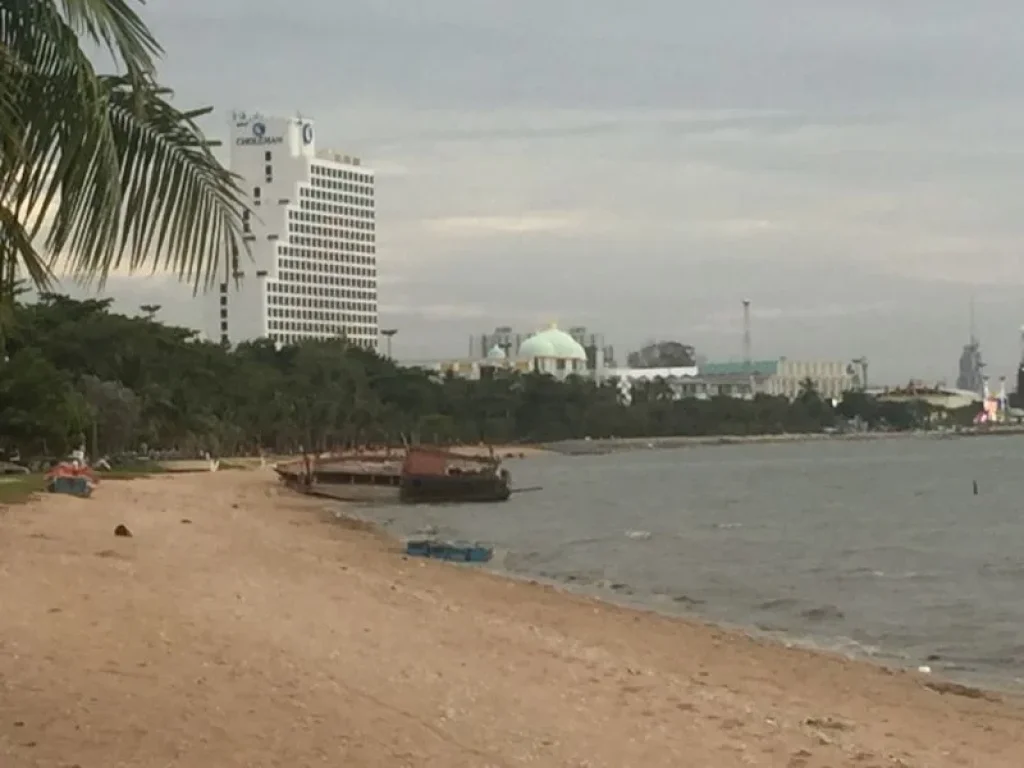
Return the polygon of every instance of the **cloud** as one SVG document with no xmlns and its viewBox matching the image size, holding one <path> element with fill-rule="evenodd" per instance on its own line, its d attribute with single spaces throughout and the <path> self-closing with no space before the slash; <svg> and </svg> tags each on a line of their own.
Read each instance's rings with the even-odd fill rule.
<svg viewBox="0 0 1024 768">
<path fill-rule="evenodd" d="M 567 234 L 587 232 L 587 218 L 585 214 L 571 214 L 546 213 L 534 214 L 526 213 L 521 215 L 509 216 L 458 216 L 427 220 L 423 224 L 430 233 L 443 236 L 470 237 L 478 237 L 542 233 L 549 234 Z"/>
<path fill-rule="evenodd" d="M 713 357 L 740 354 L 740 299 L 753 300 L 755 347 L 759 353 L 844 359 L 866 353 L 878 380 L 951 377 L 965 336 L 968 297 L 976 293 L 980 332 L 993 373 L 1014 370 L 1024 288 L 1024 222 L 1019 213 L 1024 165 L 1024 5 L 1006 0 L 972 4 L 947 0 L 773 0 L 738 0 L 725 4 L 655 0 L 628 6 L 616 0 L 437 0 L 429 5 L 381 0 L 293 0 L 286 6 L 266 0 L 178 0 L 145 8 L 168 54 L 161 74 L 183 103 L 313 114 L 325 144 L 362 157 L 378 171 L 378 246 L 383 324 L 397 326 L 396 355 L 465 355 L 467 337 L 509 322 L 529 329 L 552 318 L 602 331 L 623 352 L 650 338 L 679 337 Z M 111 281 L 126 306 L 159 302 L 186 321 L 195 314 L 189 291 L 149 277 Z M 223 116 L 206 124 L 213 136 L 227 132 Z"/>
<path fill-rule="evenodd" d="M 404 305 L 399 304 L 382 304 L 379 310 L 388 316 L 398 319 L 418 318 L 428 320 L 448 319 L 465 320 L 478 320 L 488 317 L 488 311 L 483 305 L 437 304 L 433 305 L 429 304 Z"/>
<path fill-rule="evenodd" d="M 900 306 L 895 301 L 878 301 L 849 304 L 834 303 L 826 301 L 815 305 L 793 306 L 769 306 L 751 305 L 749 312 L 751 323 L 760 326 L 764 324 L 790 324 L 802 321 L 817 322 L 837 320 L 850 321 L 859 317 L 871 317 L 876 318 L 890 314 Z M 693 332 L 712 335 L 741 334 L 743 329 L 743 313 L 738 305 L 733 311 L 717 311 L 706 317 L 703 322 L 690 327 Z"/>
</svg>

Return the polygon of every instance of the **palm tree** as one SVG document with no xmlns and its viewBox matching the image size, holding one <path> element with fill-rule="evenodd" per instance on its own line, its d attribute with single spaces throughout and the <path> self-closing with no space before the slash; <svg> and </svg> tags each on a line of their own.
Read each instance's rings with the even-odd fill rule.
<svg viewBox="0 0 1024 768">
<path fill-rule="evenodd" d="M 156 81 L 155 60 L 163 51 L 133 7 L 138 0 L 0 0 L 0 292 L 20 272 L 39 288 L 50 286 L 57 262 L 76 279 L 103 282 L 114 267 L 166 269 L 198 287 L 211 283 L 224 259 L 245 247 L 241 237 L 242 199 L 234 177 L 214 157 L 195 120 L 211 110 L 181 111 L 169 103 L 170 92 Z M 82 45 L 96 44 L 114 59 L 121 74 L 99 75 Z"/>
<path fill-rule="evenodd" d="M 799 387 L 798 400 L 805 403 L 812 402 L 816 402 L 821 399 L 814 379 L 807 377 L 800 381 Z"/>
</svg>

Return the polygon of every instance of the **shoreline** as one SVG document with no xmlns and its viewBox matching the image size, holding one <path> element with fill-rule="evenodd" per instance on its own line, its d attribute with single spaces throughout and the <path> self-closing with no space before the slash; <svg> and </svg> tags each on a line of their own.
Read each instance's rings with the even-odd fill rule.
<svg viewBox="0 0 1024 768">
<path fill-rule="evenodd" d="M 769 629 L 735 620 L 703 615 L 687 597 L 677 601 L 670 594 L 640 593 L 604 582 L 567 581 L 496 566 L 492 564 L 456 564 L 452 566 L 502 579 L 553 590 L 557 593 L 683 623 L 692 623 L 708 628 L 742 635 L 757 642 L 764 642 L 788 649 L 796 649 L 871 665 L 894 673 L 911 674 L 926 684 L 951 685 L 982 697 L 988 694 L 1017 698 L 1024 706 L 1024 678 L 1013 678 L 1000 685 L 995 675 L 964 668 L 932 669 L 941 659 L 932 657 L 913 659 L 898 648 L 878 647 L 875 652 L 849 637 L 809 632 L 800 633 L 785 629 Z M 391 549 L 404 557 L 404 539 L 419 538 L 419 533 L 407 536 L 388 529 L 381 522 L 351 511 L 349 502 L 333 501 L 343 510 L 334 510 L 331 520 L 343 526 L 354 526 L 380 536 Z M 495 555 L 503 549 L 495 545 Z"/>
<path fill-rule="evenodd" d="M 6 598 L 0 617 L 0 753 L 13 768 L 53 764 L 211 765 L 330 764 L 434 766 L 735 766 L 954 766 L 1016 767 L 1024 720 L 1024 701 L 829 653 L 791 647 L 691 618 L 671 617 L 473 568 L 404 557 L 389 535 L 332 513 L 337 507 L 279 489 L 268 471 L 169 476 L 101 485 L 91 502 L 52 495 L 0 512 L 0 586 Z M 114 538 L 112 528 L 122 522 L 132 530 L 133 538 Z"/>
<path fill-rule="evenodd" d="M 593 439 L 574 439 L 545 443 L 540 446 L 546 451 L 569 456 L 598 455 L 640 450 L 672 450 L 690 447 L 707 446 L 795 444 L 810 442 L 865 442 L 902 439 L 924 439 L 939 440 L 985 438 L 1004 438 L 1024 435 L 1024 427 L 1014 426 L 994 429 L 951 431 L 927 430 L 882 432 L 826 433 L 784 433 L 780 434 L 681 436 Z"/>
</svg>

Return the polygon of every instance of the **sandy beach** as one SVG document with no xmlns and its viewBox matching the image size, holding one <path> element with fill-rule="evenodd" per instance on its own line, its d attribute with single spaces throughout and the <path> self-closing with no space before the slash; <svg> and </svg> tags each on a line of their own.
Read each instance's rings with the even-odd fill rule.
<svg viewBox="0 0 1024 768">
<path fill-rule="evenodd" d="M 943 685 L 928 676 L 887 671 L 863 662 L 783 647 L 694 622 L 659 617 L 452 565 L 406 559 L 394 543 L 356 523 L 337 523 L 323 502 L 292 496 L 265 469 L 103 482 L 89 501 L 51 496 L 0 511 L 0 766 L 57 768 L 283 766 L 560 766 L 610 768 L 770 766 L 774 768 L 867 768 L 967 766 L 1020 768 L 1024 741 L 1024 706 L 1016 699 Z M 127 525 L 133 537 L 114 537 L 117 524 Z"/>
</svg>

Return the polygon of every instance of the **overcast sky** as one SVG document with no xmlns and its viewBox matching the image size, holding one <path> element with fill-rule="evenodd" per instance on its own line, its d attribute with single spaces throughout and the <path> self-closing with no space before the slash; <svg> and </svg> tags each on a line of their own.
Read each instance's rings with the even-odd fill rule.
<svg viewBox="0 0 1024 768">
<path fill-rule="evenodd" d="M 741 299 L 752 299 L 754 355 L 842 359 L 868 355 L 874 380 L 955 378 L 956 360 L 968 334 L 968 299 L 976 295 L 978 326 L 992 375 L 1015 372 L 1024 296 L 1024 3 L 1008 0 L 726 0 L 718 3 L 675 0 L 152 0 L 144 12 L 168 52 L 161 76 L 186 106 L 212 104 L 224 111 L 209 132 L 223 136 L 230 108 L 311 115 L 317 121 L 318 144 L 360 155 L 378 172 L 378 227 L 382 325 L 396 327 L 395 354 L 410 358 L 466 354 L 468 334 L 507 324 L 529 329 L 555 321 L 602 331 L 621 354 L 654 337 L 688 341 L 713 359 L 741 356 Z M 187 292 L 160 278 L 115 279 L 110 287 L 129 309 L 147 300 L 164 304 L 164 319 L 186 324 L 197 315 Z"/>
</svg>

